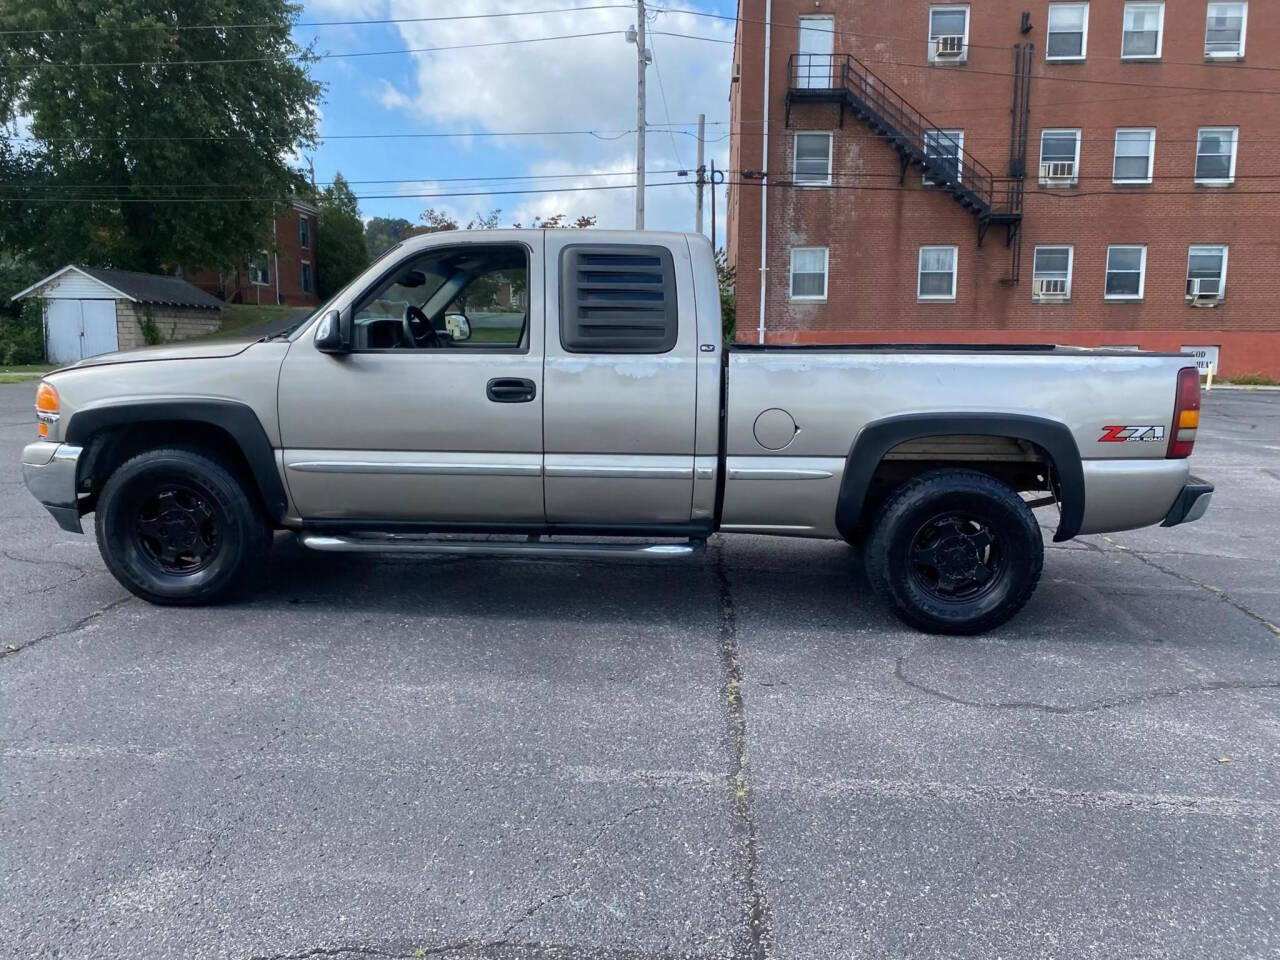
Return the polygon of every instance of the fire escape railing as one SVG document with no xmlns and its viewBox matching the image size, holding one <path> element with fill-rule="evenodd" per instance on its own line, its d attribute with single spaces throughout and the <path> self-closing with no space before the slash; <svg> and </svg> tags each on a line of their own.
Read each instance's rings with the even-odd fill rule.
<svg viewBox="0 0 1280 960">
<path fill-rule="evenodd" d="M 947 193 L 979 219 L 979 243 L 988 223 L 1016 224 L 1022 216 L 1023 185 L 1019 178 L 997 178 L 985 165 L 967 155 L 962 146 L 850 54 L 792 54 L 788 62 L 787 124 L 793 101 L 840 102 L 842 120 L 847 109 L 896 149 L 902 161 L 902 176 L 912 163 L 922 168 L 929 183 Z"/>
</svg>

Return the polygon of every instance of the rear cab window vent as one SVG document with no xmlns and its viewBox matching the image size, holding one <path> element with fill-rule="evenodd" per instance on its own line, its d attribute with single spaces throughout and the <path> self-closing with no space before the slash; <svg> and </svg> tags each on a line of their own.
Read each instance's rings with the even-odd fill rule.
<svg viewBox="0 0 1280 960">
<path fill-rule="evenodd" d="M 673 259 L 669 250 L 660 246 L 609 246 L 577 245 L 566 247 L 561 256 L 561 347 L 575 353 L 666 353 L 675 346 L 678 332 Z"/>
</svg>

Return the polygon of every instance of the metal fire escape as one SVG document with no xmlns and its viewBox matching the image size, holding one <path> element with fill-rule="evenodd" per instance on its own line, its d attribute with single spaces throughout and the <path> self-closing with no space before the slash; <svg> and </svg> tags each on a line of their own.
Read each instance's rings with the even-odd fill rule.
<svg viewBox="0 0 1280 960">
<path fill-rule="evenodd" d="M 840 108 L 840 126 L 848 113 L 866 125 L 897 151 L 900 159 L 900 185 L 911 167 L 920 168 L 929 184 L 952 198 L 976 218 L 978 247 L 992 225 L 1005 227 L 1006 245 L 1013 248 L 1010 281 L 1017 282 L 1019 266 L 1018 243 L 1023 210 L 1030 52 L 1030 44 L 1015 47 L 1015 81 L 1009 177 L 996 177 L 986 166 L 972 158 L 934 124 L 852 55 L 794 54 L 789 59 L 789 80 L 786 101 L 786 124 L 790 126 L 792 106 L 801 103 L 837 103 Z"/>
</svg>

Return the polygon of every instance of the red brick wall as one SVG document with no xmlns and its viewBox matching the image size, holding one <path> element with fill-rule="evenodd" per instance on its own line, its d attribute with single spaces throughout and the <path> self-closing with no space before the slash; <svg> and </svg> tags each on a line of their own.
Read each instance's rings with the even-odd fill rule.
<svg viewBox="0 0 1280 960">
<path fill-rule="evenodd" d="M 764 0 L 742 0 L 738 48 L 741 79 L 730 92 L 735 136 L 731 149 L 729 252 L 738 269 L 738 339 L 755 341 L 759 319 L 760 181 L 741 181 L 741 169 L 769 169 L 766 339 L 779 342 L 898 340 L 1023 341 L 1138 345 L 1148 349 L 1219 343 L 1222 374 L 1261 372 L 1280 376 L 1280 320 L 1274 277 L 1280 269 L 1280 197 L 1249 192 L 1280 190 L 1280 22 L 1252 3 L 1244 63 L 1204 63 L 1204 0 L 1167 0 L 1161 63 L 1121 62 L 1122 2 L 1092 0 L 1086 63 L 1055 66 L 1044 61 L 1047 2 L 996 0 L 971 3 L 968 61 L 965 65 L 928 66 L 928 4 L 874 3 L 859 0 L 773 0 L 769 163 L 761 162 L 763 26 Z M 826 104 L 793 104 L 790 127 L 784 126 L 788 55 L 796 51 L 796 23 L 801 14 L 834 14 L 836 53 L 852 53 L 940 127 L 964 129 L 964 151 L 1003 177 L 1008 171 L 1014 42 L 1035 43 L 1020 283 L 1002 284 L 1011 267 L 1002 227 L 993 226 L 978 249 L 975 219 L 946 194 L 921 187 L 919 169 L 909 170 L 900 188 L 897 152 L 855 119 Z M 1036 181 L 1042 128 L 1082 128 L 1079 186 L 1042 195 Z M 1227 189 L 1193 185 L 1196 129 L 1215 125 L 1240 127 L 1235 185 Z M 1184 299 L 1189 244 L 1228 244 L 1226 300 L 1214 309 L 1192 308 Z M 1157 127 L 1153 184 L 1147 188 L 1111 185 L 1115 128 L 1125 126 Z M 1039 242 L 1074 246 L 1071 303 L 1033 304 L 1031 297 L 1032 252 Z M 1103 301 L 1106 248 L 1123 242 L 1148 246 L 1144 299 L 1134 304 Z M 795 130 L 834 130 L 834 188 L 790 187 Z M 918 247 L 934 243 L 959 247 L 956 302 L 916 301 Z M 789 300 L 789 247 L 806 245 L 830 247 L 829 292 L 825 304 Z M 1024 38 L 1017 29 L 1022 10 L 1030 9 L 1033 30 Z"/>
<path fill-rule="evenodd" d="M 278 209 L 274 227 L 274 250 L 268 248 L 269 283 L 265 285 L 252 283 L 247 268 L 242 267 L 225 274 L 205 267 L 185 273 L 186 279 L 195 286 L 235 303 L 274 304 L 278 302 L 291 306 L 317 305 L 315 259 L 318 232 L 317 215 L 311 208 L 301 209 L 292 206 Z M 301 246 L 298 222 L 301 217 L 309 220 L 308 247 Z M 302 263 L 311 264 L 310 290 L 304 290 L 302 283 Z"/>
</svg>

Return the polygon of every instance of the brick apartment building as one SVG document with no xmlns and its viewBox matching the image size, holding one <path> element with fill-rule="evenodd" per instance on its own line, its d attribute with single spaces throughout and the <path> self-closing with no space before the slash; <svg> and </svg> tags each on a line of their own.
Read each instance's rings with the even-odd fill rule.
<svg viewBox="0 0 1280 960">
<path fill-rule="evenodd" d="M 272 304 L 295 306 L 313 306 L 319 303 L 316 288 L 316 248 L 318 237 L 318 207 L 300 200 L 295 200 L 288 204 L 277 204 L 272 227 L 272 248 L 246 254 L 243 264 L 226 272 L 205 268 L 185 271 L 184 277 L 195 286 L 229 303 Z"/>
<path fill-rule="evenodd" d="M 1204 348 L 1220 374 L 1280 373 L 1280 21 L 1260 3 L 1172 0 L 1166 2 L 999 0 L 933 4 L 911 0 L 741 0 L 735 48 L 727 250 L 737 268 L 738 340 L 761 339 L 761 223 L 766 222 L 763 338 L 769 342 L 1057 342 L 1159 349 Z"/>
</svg>

